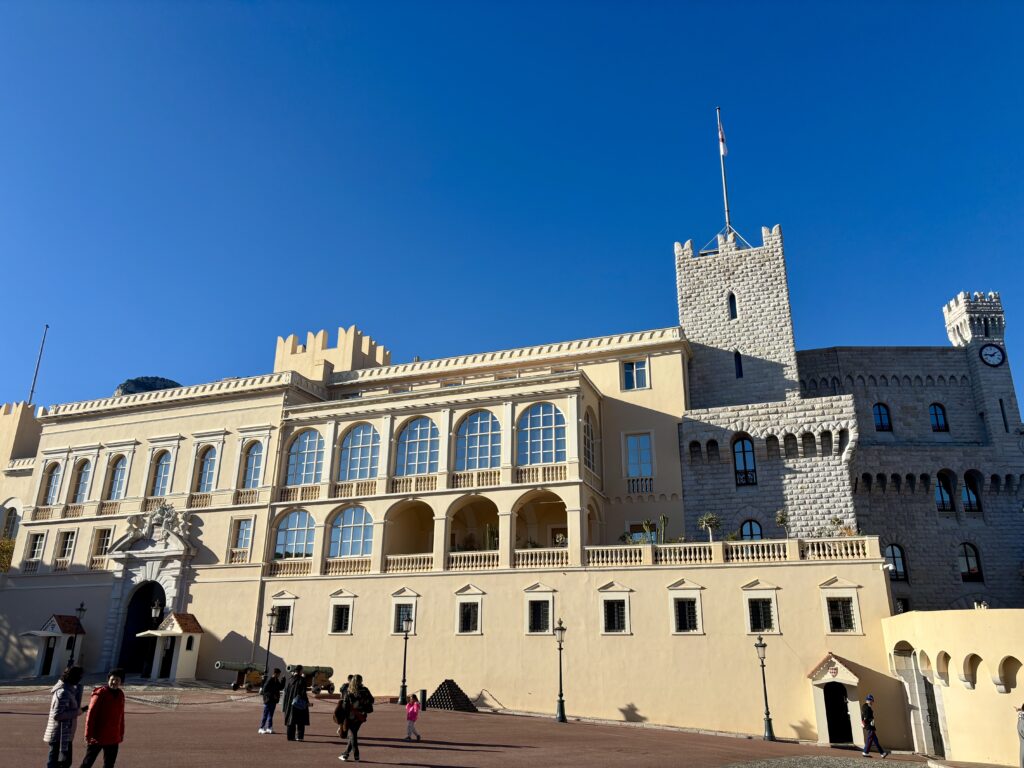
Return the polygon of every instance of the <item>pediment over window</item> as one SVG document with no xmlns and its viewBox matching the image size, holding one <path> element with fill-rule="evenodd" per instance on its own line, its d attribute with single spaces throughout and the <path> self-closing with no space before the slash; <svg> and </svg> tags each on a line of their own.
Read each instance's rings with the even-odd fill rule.
<svg viewBox="0 0 1024 768">
<path fill-rule="evenodd" d="M 357 597 L 357 595 L 343 588 L 332 593 L 329 597 L 332 598 L 352 598 Z"/>
<path fill-rule="evenodd" d="M 779 590 L 778 586 L 762 580 L 756 579 L 742 586 L 741 585 L 741 590 Z"/>
<path fill-rule="evenodd" d="M 297 596 L 287 591 L 283 590 L 279 592 L 274 594 L 271 599 L 276 600 L 298 600 Z"/>
<path fill-rule="evenodd" d="M 687 579 L 681 579 L 666 587 L 670 590 L 701 590 L 705 587 Z"/>
<path fill-rule="evenodd" d="M 407 587 L 403 587 L 390 595 L 394 598 L 413 598 L 421 596 L 414 591 Z"/>
<path fill-rule="evenodd" d="M 455 595 L 460 596 L 481 596 L 486 594 L 484 591 L 472 584 L 468 584 L 455 591 Z"/>
<path fill-rule="evenodd" d="M 834 575 L 833 577 L 820 584 L 819 588 L 825 589 L 832 588 L 850 588 L 859 589 L 860 585 L 843 578 Z"/>
<path fill-rule="evenodd" d="M 530 593 L 553 593 L 557 591 L 555 589 L 539 582 L 525 588 L 523 592 Z"/>
<path fill-rule="evenodd" d="M 632 589 L 616 581 L 612 581 L 598 588 L 598 591 L 602 593 L 625 593 L 632 592 Z"/>
</svg>

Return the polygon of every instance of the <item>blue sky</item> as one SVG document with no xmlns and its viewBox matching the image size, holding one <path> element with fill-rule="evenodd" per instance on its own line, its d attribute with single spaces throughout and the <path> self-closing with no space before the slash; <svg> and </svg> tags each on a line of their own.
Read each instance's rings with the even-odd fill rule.
<svg viewBox="0 0 1024 768">
<path fill-rule="evenodd" d="M 392 349 L 395 362 L 672 325 L 676 320 L 672 243 L 692 238 L 699 248 L 723 226 L 713 107 L 724 107 L 734 226 L 756 245 L 762 224 L 784 226 L 798 346 L 947 344 L 940 307 L 959 290 L 1001 290 L 1009 319 L 1009 358 L 1024 360 L 1024 287 L 1020 233 L 1024 195 L 1022 59 L 1009 37 L 1024 26 L 1024 6 L 1018 3 L 346 2 L 25 2 L 0 4 L 0 248 L 5 311 L 0 401 L 26 398 L 43 322 L 52 325 L 35 401 L 47 403 L 106 396 L 127 376 L 162 375 L 187 384 L 271 370 L 276 335 L 354 324 Z"/>
</svg>

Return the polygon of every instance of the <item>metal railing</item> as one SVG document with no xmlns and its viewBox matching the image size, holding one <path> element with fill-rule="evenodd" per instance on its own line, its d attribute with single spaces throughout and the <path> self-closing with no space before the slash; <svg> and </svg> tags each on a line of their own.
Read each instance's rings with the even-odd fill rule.
<svg viewBox="0 0 1024 768">
<path fill-rule="evenodd" d="M 735 482 L 736 486 L 750 486 L 757 485 L 757 477 L 756 470 L 735 470 Z"/>
</svg>

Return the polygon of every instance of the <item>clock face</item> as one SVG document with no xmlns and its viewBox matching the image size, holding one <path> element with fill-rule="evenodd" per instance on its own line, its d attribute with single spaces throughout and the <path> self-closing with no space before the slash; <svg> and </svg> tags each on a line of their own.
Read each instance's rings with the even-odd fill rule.
<svg viewBox="0 0 1024 768">
<path fill-rule="evenodd" d="M 1001 347 L 993 344 L 986 344 L 980 348 L 980 356 L 982 361 L 987 365 L 995 367 L 1001 365 L 1005 359 L 1005 354 Z"/>
</svg>

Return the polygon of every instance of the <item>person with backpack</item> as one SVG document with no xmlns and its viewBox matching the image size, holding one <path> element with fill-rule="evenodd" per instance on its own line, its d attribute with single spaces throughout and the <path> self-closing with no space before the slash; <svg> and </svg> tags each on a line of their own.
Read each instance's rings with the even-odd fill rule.
<svg viewBox="0 0 1024 768">
<path fill-rule="evenodd" d="M 264 705 L 263 713 L 258 734 L 273 734 L 273 715 L 280 698 L 284 683 L 280 678 L 281 672 L 280 668 L 275 668 L 271 677 L 266 678 L 263 683 L 260 692 Z"/>
<path fill-rule="evenodd" d="M 882 748 L 878 739 L 875 724 L 874 714 L 872 705 L 874 700 L 873 695 L 869 694 L 866 697 L 861 709 L 862 721 L 862 725 L 864 730 L 865 744 L 862 755 L 866 757 L 870 757 L 870 751 L 872 744 L 877 748 L 882 758 L 888 757 L 890 753 Z"/>
<path fill-rule="evenodd" d="M 342 761 L 359 761 L 358 731 L 367 718 L 373 711 L 374 698 L 368 689 L 363 686 L 362 676 L 357 674 L 351 678 L 345 698 L 345 708 L 348 743 L 346 750 L 338 759 Z"/>
<path fill-rule="evenodd" d="M 339 693 L 339 701 L 335 708 L 333 716 L 334 722 L 338 725 L 337 734 L 342 740 L 347 739 L 347 693 L 354 675 L 349 674 L 347 680 L 341 687 Z"/>
<path fill-rule="evenodd" d="M 62 674 L 59 680 L 51 689 L 51 703 L 43 739 L 49 746 L 47 768 L 66 768 L 71 765 L 73 741 L 81 708 L 82 687 L 80 683 L 83 673 L 83 668 L 79 666 L 70 666 Z"/>
<path fill-rule="evenodd" d="M 86 752 L 80 768 L 90 768 L 102 750 L 104 768 L 113 768 L 117 759 L 120 743 L 124 741 L 125 721 L 125 697 L 122 687 L 125 675 L 124 669 L 116 668 L 109 672 L 107 685 L 99 686 L 94 689 L 89 702 L 85 728 Z"/>
<path fill-rule="evenodd" d="M 304 734 L 305 728 L 310 722 L 309 710 L 311 706 L 308 696 L 308 689 L 303 667 L 299 665 L 294 668 L 291 676 L 284 688 L 282 700 L 282 707 L 285 717 L 287 740 L 292 741 L 304 741 Z"/>
</svg>

